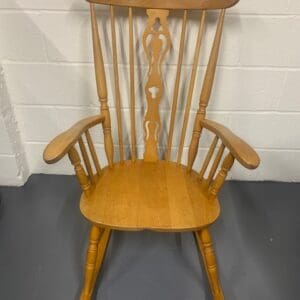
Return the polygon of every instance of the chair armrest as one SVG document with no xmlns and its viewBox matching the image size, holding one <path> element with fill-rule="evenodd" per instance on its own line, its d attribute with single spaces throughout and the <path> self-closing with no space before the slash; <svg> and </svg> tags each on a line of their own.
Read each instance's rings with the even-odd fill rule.
<svg viewBox="0 0 300 300">
<path fill-rule="evenodd" d="M 245 167 L 249 169 L 253 169 L 257 168 L 260 162 L 259 156 L 253 148 L 233 133 L 229 129 L 222 125 L 216 122 L 206 119 L 201 121 L 201 125 L 205 128 L 214 133 L 221 139 L 223 143 L 229 150 L 236 159 Z"/>
<path fill-rule="evenodd" d="M 55 163 L 61 159 L 72 147 L 78 140 L 80 136 L 90 128 L 104 121 L 104 117 L 99 115 L 83 119 L 78 122 L 71 127 L 67 130 L 56 137 L 49 143 L 44 151 L 43 157 L 45 162 L 49 164 Z"/>
</svg>

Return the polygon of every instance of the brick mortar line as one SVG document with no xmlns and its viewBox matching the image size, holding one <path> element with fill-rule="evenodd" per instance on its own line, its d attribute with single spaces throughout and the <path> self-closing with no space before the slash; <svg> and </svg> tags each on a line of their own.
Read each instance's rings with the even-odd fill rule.
<svg viewBox="0 0 300 300">
<path fill-rule="evenodd" d="M 262 114 L 287 115 L 296 115 L 300 114 L 300 111 L 289 111 L 267 110 L 209 110 L 208 108 L 207 112 L 210 113 L 217 113 L 224 114 L 222 113 L 245 114 L 256 114 L 264 115 Z M 47 109 L 51 108 L 64 110 L 62 109 L 74 109 L 78 110 L 87 109 L 98 109 L 99 107 L 98 105 L 94 106 L 76 105 L 71 105 L 49 104 L 25 104 L 13 103 L 14 107 L 25 108 L 38 108 Z M 121 108 L 121 110 L 126 112 L 130 110 L 130 107 L 125 107 Z M 171 108 L 166 108 L 162 107 L 159 111 L 170 111 Z M 143 108 L 140 107 L 136 107 L 135 111 L 141 111 Z M 192 114 L 197 112 L 196 108 L 191 110 Z M 110 106 L 110 109 L 116 109 L 116 107 L 114 106 Z M 178 112 L 182 112 L 185 110 L 178 110 Z"/>
<path fill-rule="evenodd" d="M 255 150 L 259 152 L 260 151 L 282 152 L 300 152 L 300 148 L 275 148 L 265 147 L 267 148 L 261 147 L 254 147 Z M 24 142 L 27 144 L 30 145 L 48 145 L 48 142 L 42 141 L 35 141 L 29 140 Z M 94 143 L 95 146 L 104 147 L 104 144 L 102 143 Z M 200 150 L 207 150 L 210 148 L 208 147 L 199 147 Z M 131 144 L 125 144 L 124 142 L 124 146 L 129 147 L 131 147 Z M 145 145 L 141 144 L 138 144 L 137 147 L 142 147 Z M 188 150 L 189 146 L 184 146 L 184 149 Z M 172 146 L 172 149 L 176 149 L 179 147 L 176 147 Z M 116 147 L 118 147 L 117 143 L 113 145 Z M 1 153 L 0 155 L 1 157 Z"/>
<path fill-rule="evenodd" d="M 59 13 L 63 14 L 70 13 L 89 13 L 89 9 L 88 6 L 85 10 L 85 8 L 71 9 L 62 9 L 56 8 L 58 9 L 34 8 L 0 8 L 0 13 L 4 12 L 5 13 L 14 13 L 18 12 L 31 13 L 46 13 L 50 14 Z M 273 18 L 271 17 L 283 18 L 296 17 L 300 17 L 300 13 L 284 12 L 286 13 L 266 13 L 260 12 L 254 13 L 248 12 L 232 12 L 228 11 L 227 14 L 229 16 L 241 16 L 260 17 Z M 106 7 L 108 8 L 99 8 L 99 12 L 100 11 L 108 13 L 110 8 Z"/>
<path fill-rule="evenodd" d="M 9 65 L 41 65 L 46 66 L 44 65 L 55 66 L 89 66 L 93 67 L 94 66 L 93 62 L 67 61 L 30 61 L 10 60 L 4 59 L 2 62 L 2 66 Z M 278 71 L 300 71 L 300 66 L 274 66 L 252 65 L 234 65 L 218 64 L 217 66 L 218 68 L 229 69 L 245 70 Z M 129 63 L 119 63 L 118 66 L 125 67 L 129 67 Z M 148 64 L 140 64 L 135 66 L 137 67 L 135 68 L 142 67 L 148 68 Z M 165 66 L 177 68 L 177 64 L 175 63 L 173 64 L 162 65 Z M 192 65 L 188 64 L 182 64 L 182 68 L 191 68 Z M 104 67 L 113 67 L 113 63 L 106 63 Z M 199 68 L 205 69 L 206 65 L 198 65 Z"/>
<path fill-rule="evenodd" d="M 14 158 L 14 160 L 16 155 L 12 154 L 1 154 L 0 152 L 0 157 Z"/>
</svg>

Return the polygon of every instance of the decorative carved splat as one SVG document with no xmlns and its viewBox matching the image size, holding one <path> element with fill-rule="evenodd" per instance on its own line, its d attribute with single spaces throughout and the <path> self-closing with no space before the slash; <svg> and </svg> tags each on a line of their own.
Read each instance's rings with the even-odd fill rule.
<svg viewBox="0 0 300 300">
<path fill-rule="evenodd" d="M 143 44 L 149 65 L 148 78 L 147 82 L 145 86 L 145 90 L 147 101 L 147 111 L 144 120 L 145 148 L 144 157 L 145 161 L 157 161 L 158 159 L 157 143 L 161 125 L 159 113 L 159 105 L 163 92 L 163 85 L 161 73 L 161 65 L 166 54 L 170 48 L 170 36 L 167 18 L 169 14 L 169 10 L 147 9 L 148 21 L 143 37 Z"/>
</svg>

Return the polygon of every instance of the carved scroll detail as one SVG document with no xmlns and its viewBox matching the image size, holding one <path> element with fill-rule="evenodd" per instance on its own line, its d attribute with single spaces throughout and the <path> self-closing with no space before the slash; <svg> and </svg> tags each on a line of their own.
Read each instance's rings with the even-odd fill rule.
<svg viewBox="0 0 300 300">
<path fill-rule="evenodd" d="M 167 18 L 169 14 L 169 10 L 147 9 L 148 21 L 143 37 L 143 44 L 149 65 L 148 78 L 145 88 L 145 92 L 147 100 L 147 111 L 144 120 L 145 150 L 144 157 L 145 161 L 158 161 L 158 152 L 157 148 L 158 138 L 161 127 L 159 112 L 159 105 L 163 92 L 163 84 L 161 74 L 161 65 L 167 52 L 170 48 L 170 36 Z"/>
</svg>

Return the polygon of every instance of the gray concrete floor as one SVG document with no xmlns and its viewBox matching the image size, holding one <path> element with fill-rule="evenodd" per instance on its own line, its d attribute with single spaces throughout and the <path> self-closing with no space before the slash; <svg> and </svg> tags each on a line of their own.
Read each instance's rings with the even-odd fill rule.
<svg viewBox="0 0 300 300">
<path fill-rule="evenodd" d="M 0 300 L 77 300 L 82 282 L 82 272 L 89 225 L 80 214 L 78 204 L 80 190 L 74 176 L 56 176 L 34 175 L 23 188 L 0 188 L 2 203 L 0 210 Z M 223 289 L 227 300 L 295 300 L 300 298 L 300 184 L 228 182 L 221 193 L 222 216 L 211 229 L 215 243 Z M 201 260 L 198 255 L 193 237 L 191 233 L 177 234 L 157 233 L 145 231 L 136 233 L 122 232 L 114 232 L 97 285 L 97 289 L 94 299 L 105 300 L 188 300 L 211 299 Z"/>
</svg>

